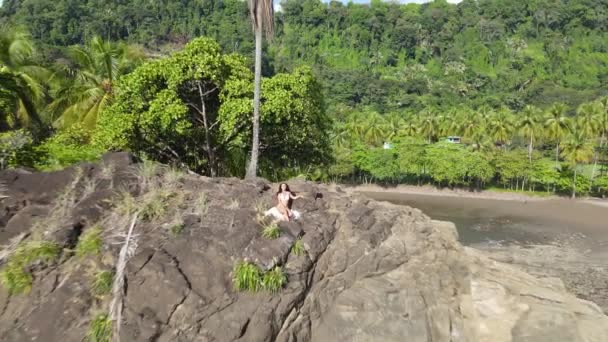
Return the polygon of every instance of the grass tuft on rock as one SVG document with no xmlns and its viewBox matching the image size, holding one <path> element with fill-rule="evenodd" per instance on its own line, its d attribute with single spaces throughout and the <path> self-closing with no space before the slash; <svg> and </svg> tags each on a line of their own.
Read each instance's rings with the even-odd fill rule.
<svg viewBox="0 0 608 342">
<path fill-rule="evenodd" d="M 185 224 L 182 222 L 178 222 L 171 225 L 170 230 L 173 236 L 178 236 L 183 232 L 185 228 Z"/>
<path fill-rule="evenodd" d="M 142 219 L 150 221 L 161 218 L 166 213 L 168 206 L 169 199 L 174 195 L 172 192 L 161 189 L 153 189 L 144 195 L 142 199 L 143 201 L 141 209 L 141 215 Z"/>
<path fill-rule="evenodd" d="M 33 280 L 33 276 L 27 269 L 36 262 L 40 262 L 47 264 L 57 259 L 61 252 L 61 248 L 55 243 L 47 241 L 33 241 L 19 246 L 12 255 L 5 266 L 0 273 L 0 280 L 5 288 L 12 294 L 24 293 L 30 291 Z"/>
<path fill-rule="evenodd" d="M 257 292 L 260 287 L 262 279 L 262 273 L 259 268 L 255 265 L 246 261 L 237 263 L 234 267 L 233 272 L 233 283 L 235 290 L 240 291 L 244 291 Z"/>
<path fill-rule="evenodd" d="M 108 315 L 103 313 L 97 315 L 91 322 L 86 336 L 85 341 L 90 342 L 109 342 L 111 337 L 112 329 L 112 322 Z"/>
<path fill-rule="evenodd" d="M 282 269 L 278 266 L 270 271 L 266 272 L 263 276 L 262 281 L 262 285 L 261 283 L 263 289 L 272 293 L 276 293 L 282 289 L 287 282 L 287 278 Z"/>
<path fill-rule="evenodd" d="M 304 254 L 305 250 L 303 243 L 301 238 L 298 238 L 292 247 L 292 253 L 296 256 L 300 256 Z"/>
<path fill-rule="evenodd" d="M 97 272 L 94 276 L 94 279 L 91 285 L 91 291 L 93 295 L 98 296 L 103 296 L 108 294 L 111 292 L 113 284 L 114 276 L 113 272 L 105 270 Z"/>
<path fill-rule="evenodd" d="M 276 239 L 281 236 L 281 231 L 277 224 L 276 225 L 275 221 L 264 226 L 262 232 L 262 236 L 267 239 Z"/>
<path fill-rule="evenodd" d="M 95 226 L 85 231 L 82 235 L 81 235 L 77 244 L 75 252 L 78 257 L 83 257 L 91 255 L 98 255 L 101 253 L 103 245 L 102 234 L 102 228 L 99 226 Z"/>
</svg>

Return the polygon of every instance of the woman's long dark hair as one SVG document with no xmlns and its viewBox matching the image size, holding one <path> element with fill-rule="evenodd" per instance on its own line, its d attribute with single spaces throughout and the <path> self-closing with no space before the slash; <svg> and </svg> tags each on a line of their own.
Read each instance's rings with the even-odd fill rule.
<svg viewBox="0 0 608 342">
<path fill-rule="evenodd" d="M 286 183 L 283 183 L 279 184 L 279 188 L 276 194 L 278 200 L 278 195 L 283 192 L 282 187 L 283 184 L 287 187 L 286 188 L 285 191 L 288 192 L 292 193 L 295 197 L 295 193 L 293 193 L 290 189 L 288 184 Z M 290 210 L 291 209 L 293 200 L 291 197 L 288 200 L 287 206 Z"/>
</svg>

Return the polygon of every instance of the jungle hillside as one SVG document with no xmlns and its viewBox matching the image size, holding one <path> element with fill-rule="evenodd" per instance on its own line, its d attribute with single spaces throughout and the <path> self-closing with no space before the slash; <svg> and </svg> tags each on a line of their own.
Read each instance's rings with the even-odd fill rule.
<svg viewBox="0 0 608 342">
<path fill-rule="evenodd" d="M 465 0 L 455 4 L 440 0 L 422 4 L 402 4 L 374 0 L 367 4 L 312 0 L 283 0 L 274 8 L 274 37 L 264 40 L 259 131 L 259 175 L 275 180 L 303 175 L 312 180 L 347 183 L 422 184 L 477 190 L 491 188 L 549 194 L 605 196 L 608 192 L 608 2 L 604 0 Z M 132 1 L 4 0 L 0 8 L 0 160 L 2 168 L 19 167 L 53 170 L 82 161 L 95 160 L 105 151 L 128 150 L 141 156 L 210 176 L 244 176 L 251 147 L 255 40 L 247 1 L 234 0 Z"/>
</svg>

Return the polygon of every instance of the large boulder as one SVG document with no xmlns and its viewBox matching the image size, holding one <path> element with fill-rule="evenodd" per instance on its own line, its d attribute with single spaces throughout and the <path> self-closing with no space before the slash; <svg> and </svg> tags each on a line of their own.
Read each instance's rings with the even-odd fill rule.
<svg viewBox="0 0 608 342">
<path fill-rule="evenodd" d="M 8 245 L 16 236 L 28 240 L 43 238 L 55 241 L 64 248 L 58 260 L 48 264 L 35 264 L 28 270 L 33 276 L 32 290 L 27 294 L 11 294 L 0 288 L 0 341 L 80 341 L 87 333 L 92 317 L 108 311 L 113 294 L 100 295 L 91 293 L 92 274 L 97 270 L 115 268 L 122 238 L 131 221 L 126 205 L 141 209 L 134 230 L 137 248 L 127 263 L 124 288 L 118 293 L 123 303 L 119 334 L 123 341 L 422 341 L 608 342 L 608 319 L 596 305 L 569 294 L 559 279 L 535 277 L 485 256 L 482 252 L 460 246 L 453 223 L 433 221 L 417 209 L 372 201 L 329 187 L 298 180 L 289 183 L 292 189 L 305 197 L 294 204 L 303 215 L 300 221 L 280 224 L 282 235 L 274 241 L 263 238 L 259 212 L 272 204 L 276 185 L 261 180 L 213 179 L 158 169 L 158 173 L 143 170 L 129 155 L 105 155 L 105 162 L 44 174 L 9 171 L 0 174 L 7 190 L 0 232 L 0 244 Z M 279 265 L 289 280 L 280 293 L 235 291 L 233 283 L 233 266 L 244 259 L 267 271 Z M 99 256 L 77 257 L 72 251 L 94 224 L 103 227 L 104 247 Z M 151 213 L 149 207 L 140 207 L 156 194 L 165 207 Z M 292 250 L 297 241 L 305 247 L 304 255 L 298 255 Z M 119 201 L 126 193 L 134 197 L 135 201 Z M 72 200 L 65 202 L 66 190 Z M 57 209 L 66 214 L 58 217 Z"/>
</svg>

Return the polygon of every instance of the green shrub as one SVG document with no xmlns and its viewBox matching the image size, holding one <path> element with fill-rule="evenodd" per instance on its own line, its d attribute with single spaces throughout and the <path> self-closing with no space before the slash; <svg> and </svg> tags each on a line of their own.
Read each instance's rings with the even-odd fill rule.
<svg viewBox="0 0 608 342">
<path fill-rule="evenodd" d="M 110 293 L 112 289 L 114 276 L 113 272 L 109 271 L 99 271 L 94 275 L 94 279 L 91 285 L 91 291 L 94 295 L 98 296 L 102 296 L 106 295 Z"/>
<path fill-rule="evenodd" d="M 246 261 L 244 261 L 236 264 L 233 270 L 233 284 L 235 289 L 239 291 L 246 291 L 255 292 L 259 290 L 261 284 L 262 278 L 262 273 L 257 266 L 253 264 Z"/>
<path fill-rule="evenodd" d="M 276 223 L 272 222 L 264 227 L 262 232 L 262 236 L 267 239 L 274 239 L 278 238 L 281 234 L 281 230 L 280 229 Z"/>
<path fill-rule="evenodd" d="M 40 159 L 36 165 L 39 170 L 54 170 L 61 169 L 79 162 L 86 161 L 93 161 L 99 159 L 103 151 L 89 144 L 90 138 L 90 132 L 79 124 L 75 124 L 61 131 L 37 147 L 38 152 L 42 153 L 46 156 Z"/>
<path fill-rule="evenodd" d="M 99 255 L 101 252 L 103 244 L 103 241 L 101 236 L 102 232 L 102 228 L 99 226 L 95 226 L 85 231 L 81 236 L 76 247 L 76 255 L 79 257 L 84 257 L 90 255 Z"/>
<path fill-rule="evenodd" d="M 109 342 L 111 337 L 112 329 L 112 322 L 107 314 L 99 314 L 91 321 L 87 334 L 85 341 L 89 342 Z"/>
<path fill-rule="evenodd" d="M 35 241 L 24 244 L 18 247 L 8 261 L 6 265 L 0 273 L 0 279 L 2 283 L 9 292 L 13 294 L 28 292 L 31 288 L 33 277 L 26 268 L 39 261 L 47 264 L 57 259 L 60 255 L 61 249 L 57 244 L 46 241 Z"/>
<path fill-rule="evenodd" d="M 263 289 L 272 293 L 275 293 L 282 289 L 287 282 L 287 278 L 280 267 L 276 266 L 273 270 L 267 272 L 263 275 L 262 284 L 261 284 Z"/>
<path fill-rule="evenodd" d="M 303 243 L 301 239 L 302 238 L 298 238 L 292 247 L 292 251 L 294 255 L 299 256 L 303 255 L 305 251 Z"/>
</svg>

